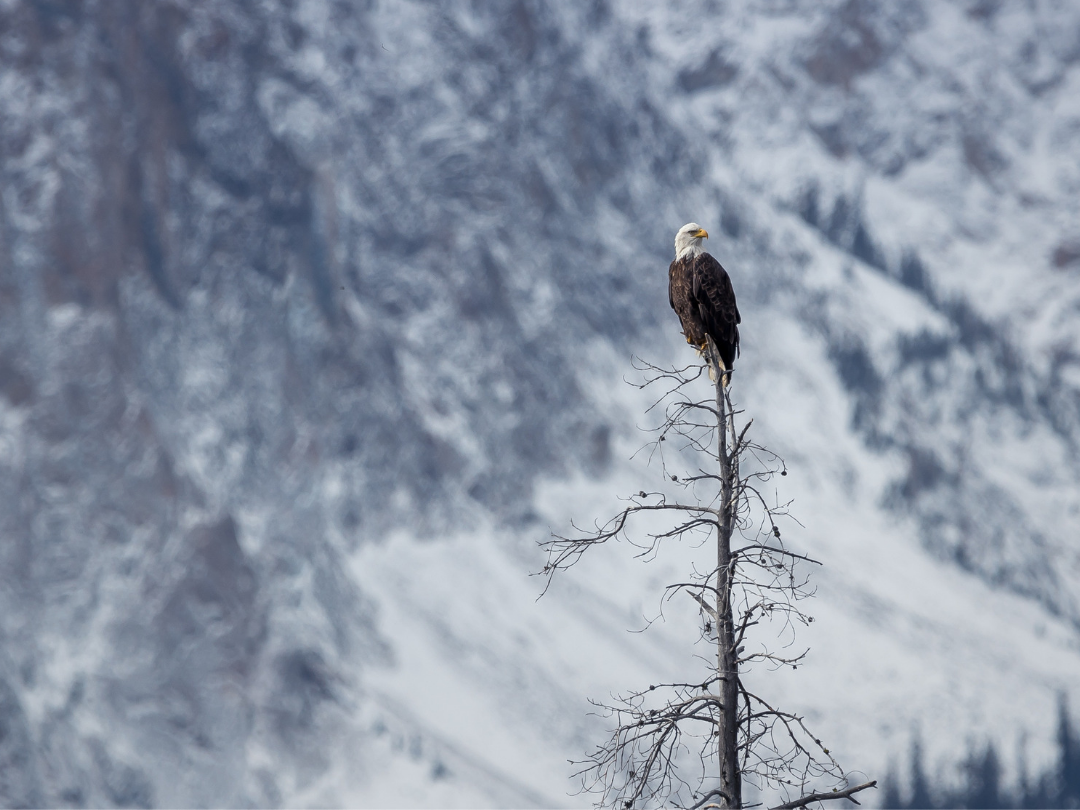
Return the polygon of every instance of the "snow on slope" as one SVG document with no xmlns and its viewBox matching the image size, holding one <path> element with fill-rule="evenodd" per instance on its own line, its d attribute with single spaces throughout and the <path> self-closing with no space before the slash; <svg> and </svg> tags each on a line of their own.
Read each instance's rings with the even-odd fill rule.
<svg viewBox="0 0 1080 810">
<path fill-rule="evenodd" d="M 864 404 L 856 425 L 874 442 L 909 454 L 910 478 L 897 488 L 896 499 L 921 517 L 924 543 L 961 564 L 1044 600 L 1054 610 L 1076 617 L 1080 557 L 1076 556 L 1079 392 L 1069 382 L 1080 288 L 1063 260 L 1063 247 L 1075 242 L 1076 157 L 1080 149 L 1070 91 L 1080 53 L 1080 20 L 1070 4 L 1036 4 L 1025 18 L 951 3 L 893 5 L 849 2 L 761 7 L 752 15 L 729 6 L 712 18 L 703 5 L 670 15 L 642 6 L 635 12 L 651 26 L 650 44 L 666 58 L 652 75 L 658 84 L 674 85 L 719 60 L 731 67 L 719 80 L 677 100 L 672 111 L 688 130 L 709 133 L 709 162 L 731 200 L 756 196 L 776 214 L 789 209 L 850 256 L 801 246 L 819 259 L 790 281 L 804 301 L 825 288 L 828 301 L 816 325 L 830 339 L 834 361 L 848 366 L 849 385 Z M 890 316 L 883 320 L 843 301 L 849 280 L 836 275 L 852 258 L 893 280 L 872 297 Z M 899 307 L 913 307 L 898 286 L 905 285 L 938 315 L 903 321 Z M 1060 152 L 1037 147 L 1052 138 Z"/>
<path fill-rule="evenodd" d="M 849 405 L 836 375 L 812 372 L 827 364 L 823 349 L 791 318 L 776 310 L 757 310 L 773 327 L 748 358 L 735 395 L 754 417 L 758 439 L 785 455 L 790 473 L 780 484 L 781 496 L 794 498 L 793 514 L 806 528 L 785 527 L 785 540 L 825 564 L 812 575 L 819 592 L 808 608 L 817 621 L 797 636 L 812 652 L 796 672 L 752 672 L 747 678 L 759 691 L 804 714 L 848 770 L 881 779 L 918 733 L 945 781 L 956 777 L 950 766 L 971 740 L 993 739 L 1002 746 L 1008 773 L 1021 735 L 1026 731 L 1029 763 L 1050 761 L 1050 733 L 1058 694 L 1075 689 L 1080 650 L 1074 627 L 1031 602 L 926 556 L 908 522 L 881 508 L 880 493 L 896 472 L 897 463 L 869 450 L 848 429 Z M 597 547 L 537 602 L 542 582 L 525 577 L 543 563 L 526 545 L 544 533 L 526 532 L 515 538 L 491 528 L 441 543 L 397 537 L 359 553 L 356 575 L 385 609 L 379 620 L 401 655 L 392 668 L 369 676 L 375 694 L 415 707 L 417 724 L 485 758 L 506 781 L 521 780 L 544 806 L 582 806 L 589 797 L 563 794 L 567 758 L 578 758 L 602 738 L 606 724 L 588 720 L 583 697 L 599 698 L 675 676 L 692 679 L 704 673 L 702 662 L 691 658 L 699 620 L 692 604 L 665 604 L 664 619 L 637 634 L 659 612 L 661 586 L 678 579 L 701 549 L 668 548 L 651 564 L 633 560 L 631 547 Z M 614 513 L 621 493 L 666 486 L 657 469 L 629 457 L 647 438 L 633 429 L 618 438 L 616 473 L 601 483 L 580 478 L 547 482 L 536 498 L 541 521 L 558 530 Z M 609 391 L 628 414 L 648 403 L 614 378 L 620 363 L 612 357 Z"/>
<path fill-rule="evenodd" d="M 810 665 L 774 682 L 785 702 L 811 713 L 848 766 L 877 775 L 920 726 L 929 752 L 954 760 L 970 734 L 1047 739 L 1055 691 L 1077 680 L 1080 381 L 1077 322 L 1080 11 L 1072 4 L 777 2 L 260 3 L 0 3 L 2 191 L 0 195 L 0 556 L 0 709 L 9 732 L 0 743 L 3 800 L 33 804 L 535 805 L 588 802 L 565 796 L 567 765 L 602 733 L 584 714 L 584 698 L 633 687 L 689 662 L 690 605 L 673 605 L 668 622 L 634 635 L 681 554 L 645 567 L 605 550 L 537 603 L 535 540 L 604 510 L 651 473 L 630 463 L 643 402 L 621 383 L 632 353 L 660 362 L 686 356 L 662 289 L 674 229 L 693 218 L 711 230 L 710 247 L 733 272 L 746 321 L 736 385 L 766 442 L 787 457 L 802 532 L 792 536 L 825 562 Z"/>
</svg>

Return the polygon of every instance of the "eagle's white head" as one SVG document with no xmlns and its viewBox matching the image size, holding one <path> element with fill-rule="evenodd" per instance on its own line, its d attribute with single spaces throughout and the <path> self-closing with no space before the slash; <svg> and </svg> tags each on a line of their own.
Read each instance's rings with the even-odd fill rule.
<svg viewBox="0 0 1080 810">
<path fill-rule="evenodd" d="M 696 223 L 691 222 L 681 227 L 676 235 L 675 240 L 676 259 L 680 259 L 697 256 L 704 252 L 701 239 L 708 238 L 708 233 Z"/>
</svg>

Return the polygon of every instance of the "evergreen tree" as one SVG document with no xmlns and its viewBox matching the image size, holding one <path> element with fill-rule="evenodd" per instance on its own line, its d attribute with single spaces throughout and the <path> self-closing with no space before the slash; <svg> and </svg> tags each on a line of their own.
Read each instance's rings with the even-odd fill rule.
<svg viewBox="0 0 1080 810">
<path fill-rule="evenodd" d="M 989 742 L 981 755 L 971 752 L 964 766 L 967 778 L 965 788 L 951 804 L 956 807 L 973 808 L 980 810 L 991 810 L 1012 806 L 1012 802 L 1001 794 L 1001 769 L 994 744 Z"/>
<path fill-rule="evenodd" d="M 930 788 L 923 766 L 921 742 L 917 735 L 912 742 L 911 759 L 911 797 L 906 807 L 923 809 L 935 807 Z"/>
<path fill-rule="evenodd" d="M 1080 808 L 1080 745 L 1070 719 L 1066 695 L 1062 694 L 1059 699 L 1058 740 L 1059 751 L 1056 793 L 1054 806 L 1061 808 Z"/>
</svg>

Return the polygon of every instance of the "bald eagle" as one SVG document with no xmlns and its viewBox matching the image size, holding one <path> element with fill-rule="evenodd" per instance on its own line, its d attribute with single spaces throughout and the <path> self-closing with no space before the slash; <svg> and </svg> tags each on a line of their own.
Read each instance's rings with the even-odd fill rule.
<svg viewBox="0 0 1080 810">
<path fill-rule="evenodd" d="M 686 340 L 708 359 L 708 342 L 710 337 L 715 347 L 724 387 L 728 386 L 734 361 L 739 351 L 739 334 L 738 325 L 741 321 L 733 288 L 728 274 L 718 261 L 703 249 L 701 240 L 708 237 L 708 233 L 696 223 L 689 223 L 680 228 L 675 237 L 676 258 L 669 266 L 669 303 L 680 319 Z M 714 374 L 710 366 L 710 378 Z"/>
</svg>

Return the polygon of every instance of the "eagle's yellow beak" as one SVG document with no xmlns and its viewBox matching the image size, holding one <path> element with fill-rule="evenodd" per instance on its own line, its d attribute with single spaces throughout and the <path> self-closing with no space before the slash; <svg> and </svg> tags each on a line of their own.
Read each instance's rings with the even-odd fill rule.
<svg viewBox="0 0 1080 810">
<path fill-rule="evenodd" d="M 692 234 L 693 237 L 698 238 L 708 238 L 708 233 L 703 228 L 699 228 L 697 231 Z"/>
</svg>

